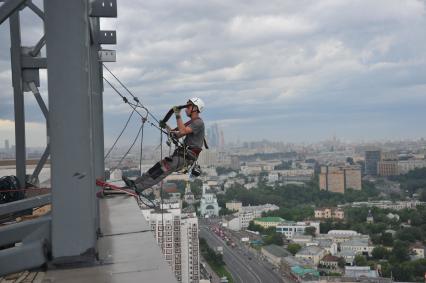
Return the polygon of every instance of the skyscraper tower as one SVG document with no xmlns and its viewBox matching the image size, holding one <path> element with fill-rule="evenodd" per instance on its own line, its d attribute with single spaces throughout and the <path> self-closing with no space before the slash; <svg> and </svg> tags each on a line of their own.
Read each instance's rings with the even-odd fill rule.
<svg viewBox="0 0 426 283">
<path fill-rule="evenodd" d="M 371 150 L 365 152 L 365 173 L 366 175 L 377 176 L 377 167 L 378 163 L 381 159 L 381 151 L 379 150 Z"/>
<path fill-rule="evenodd" d="M 7 138 L 4 142 L 6 152 L 7 150 L 8 152 L 10 148 L 9 144 L 9 140 Z"/>
<path fill-rule="evenodd" d="M 218 148 L 216 147 L 220 146 L 220 135 L 219 128 L 217 124 L 213 124 L 208 130 L 207 132 L 207 136 L 209 145 L 210 146 L 213 148 Z"/>
</svg>

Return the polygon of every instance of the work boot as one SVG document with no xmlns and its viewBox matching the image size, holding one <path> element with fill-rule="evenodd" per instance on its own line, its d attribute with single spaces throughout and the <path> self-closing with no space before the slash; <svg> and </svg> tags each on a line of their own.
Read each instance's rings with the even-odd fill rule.
<svg viewBox="0 0 426 283">
<path fill-rule="evenodd" d="M 136 183 L 132 180 L 131 180 L 128 178 L 124 176 L 122 176 L 122 179 L 125 183 L 128 188 L 132 189 L 136 189 Z"/>
</svg>

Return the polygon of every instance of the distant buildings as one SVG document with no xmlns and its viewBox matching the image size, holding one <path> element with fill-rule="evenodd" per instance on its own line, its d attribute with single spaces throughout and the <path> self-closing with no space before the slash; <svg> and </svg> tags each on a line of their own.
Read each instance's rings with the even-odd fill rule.
<svg viewBox="0 0 426 283">
<path fill-rule="evenodd" d="M 334 219 L 343 220 L 344 218 L 344 210 L 340 208 L 318 208 L 314 210 L 314 212 L 315 218 L 320 219 Z"/>
<path fill-rule="evenodd" d="M 191 204 L 193 204 L 195 201 L 195 197 L 190 188 L 190 184 L 191 183 L 187 182 L 185 189 L 184 199 L 186 203 Z"/>
<path fill-rule="evenodd" d="M 346 250 L 352 251 L 356 254 L 361 254 L 371 256 L 373 251 L 374 247 L 373 245 L 370 245 L 368 239 L 351 239 L 340 244 L 340 247 L 341 251 L 348 251 Z"/>
<path fill-rule="evenodd" d="M 322 258 L 325 256 L 326 252 L 325 250 L 319 247 L 315 246 L 305 246 L 298 252 L 295 254 L 295 258 L 304 260 L 310 263 L 315 266 L 317 266 Z"/>
<path fill-rule="evenodd" d="M 210 147 L 215 148 L 220 146 L 221 140 L 219 128 L 217 124 L 213 124 L 210 128 L 207 129 L 207 137 L 208 143 Z"/>
<path fill-rule="evenodd" d="M 398 201 L 394 202 L 386 200 L 385 200 L 380 201 L 358 202 L 354 202 L 350 204 L 348 204 L 348 206 L 353 207 L 375 207 L 383 209 L 401 210 L 406 208 L 410 209 L 414 209 L 419 205 L 426 205 L 426 202 L 416 201 L 418 200 L 404 201 Z"/>
<path fill-rule="evenodd" d="M 231 157 L 231 161 L 230 168 L 234 170 L 240 170 L 240 160 L 239 156 L 235 155 L 232 155 Z"/>
<path fill-rule="evenodd" d="M 326 268 L 333 269 L 338 269 L 339 257 L 328 254 L 329 255 L 326 255 L 321 259 L 319 264 L 324 267 Z"/>
<path fill-rule="evenodd" d="M 411 257 L 414 259 L 424 259 L 425 257 L 425 247 L 422 242 L 418 242 L 411 244 L 409 248 L 411 253 Z"/>
<path fill-rule="evenodd" d="M 226 204 L 226 208 L 229 210 L 235 211 L 239 212 L 242 211 L 242 202 L 234 201 L 230 202 L 227 202 Z"/>
<path fill-rule="evenodd" d="M 394 176 L 399 174 L 399 169 L 398 160 L 387 160 L 385 161 L 379 161 L 377 164 L 377 172 L 379 176 L 385 177 L 390 176 Z"/>
<path fill-rule="evenodd" d="M 279 208 L 278 206 L 271 204 L 264 204 L 266 205 L 248 206 L 243 206 L 239 214 L 238 213 L 241 226 L 242 229 L 246 229 L 248 226 L 250 221 L 255 220 L 253 219 L 261 217 L 263 212 L 278 210 Z"/>
<path fill-rule="evenodd" d="M 152 210 L 143 212 L 149 222 L 155 238 L 157 242 L 160 246 L 167 262 L 172 268 L 178 282 L 191 283 L 198 283 L 200 278 L 199 265 L 198 220 L 195 213 L 181 213 L 181 209 L 170 209 L 162 212 Z"/>
<path fill-rule="evenodd" d="M 209 186 L 205 184 L 203 184 L 203 191 L 201 200 L 200 205 L 200 212 L 201 216 L 205 217 L 218 216 L 219 214 L 219 207 L 217 201 L 216 195 L 212 192 L 209 190 Z"/>
<path fill-rule="evenodd" d="M 9 141 L 7 138 L 4 142 L 4 147 L 6 151 L 9 151 L 10 150 Z"/>
<path fill-rule="evenodd" d="M 419 168 L 425 168 L 426 166 L 426 160 L 424 159 L 411 159 L 407 160 L 402 160 L 398 161 L 398 173 L 401 174 L 405 174 L 412 170 Z"/>
<path fill-rule="evenodd" d="M 366 220 L 366 222 L 370 224 L 374 223 L 374 218 L 372 214 L 371 210 L 369 210 Z"/>
<path fill-rule="evenodd" d="M 350 188 L 356 190 L 362 190 L 361 175 L 361 168 L 356 165 L 347 165 L 345 166 L 321 166 L 321 170 L 319 176 L 319 180 L 320 190 L 325 190 L 331 192 L 339 193 L 343 193 Z"/>
<path fill-rule="evenodd" d="M 303 182 L 310 181 L 314 176 L 314 169 L 291 169 L 287 170 L 275 170 L 274 172 L 278 173 L 280 181 L 282 181 L 286 183 L 291 182 Z"/>
<path fill-rule="evenodd" d="M 276 232 L 281 233 L 285 235 L 287 239 L 292 239 L 295 235 L 299 235 L 304 234 L 306 228 L 309 227 L 315 227 L 315 234 L 318 235 L 320 230 L 320 222 L 308 221 L 295 222 L 293 221 L 285 221 L 276 226 Z"/>
<path fill-rule="evenodd" d="M 264 228 L 276 227 L 276 226 L 285 221 L 285 220 L 280 217 L 264 217 L 260 218 L 256 218 L 252 221 L 254 221 L 254 224 L 262 226 Z"/>
<path fill-rule="evenodd" d="M 378 163 L 381 159 L 381 151 L 379 150 L 372 150 L 368 151 L 365 151 L 365 174 L 367 175 L 376 176 L 378 172 L 377 171 L 377 165 Z"/>
<path fill-rule="evenodd" d="M 370 278 L 378 278 L 379 276 L 378 271 L 376 270 L 371 270 L 370 266 L 348 266 L 346 267 L 345 268 L 345 277 L 356 278 L 361 278 L 365 279 Z"/>
<path fill-rule="evenodd" d="M 254 220 L 256 218 L 260 218 L 263 212 L 278 210 L 280 208 L 277 206 L 272 204 L 268 204 L 255 206 L 242 206 L 242 202 L 226 202 L 226 208 L 232 210 L 237 211 L 237 213 L 231 216 L 228 216 L 224 221 L 225 225 L 227 225 L 229 229 L 236 230 L 246 229 L 249 225 L 250 221 Z"/>
<path fill-rule="evenodd" d="M 426 168 L 426 159 L 422 158 L 419 158 L 419 156 L 403 156 L 399 157 L 395 152 L 382 152 L 377 150 L 375 151 L 365 151 L 365 175 L 388 177 L 386 176 L 394 176 L 408 173 L 410 171 L 419 168 Z M 404 159 L 399 161 L 399 158 Z"/>
<path fill-rule="evenodd" d="M 281 259 L 292 255 L 289 252 L 281 246 L 276 245 L 272 244 L 274 245 L 263 246 L 261 249 L 261 253 L 267 258 L 267 260 L 276 266 L 280 266 L 283 260 Z"/>
</svg>

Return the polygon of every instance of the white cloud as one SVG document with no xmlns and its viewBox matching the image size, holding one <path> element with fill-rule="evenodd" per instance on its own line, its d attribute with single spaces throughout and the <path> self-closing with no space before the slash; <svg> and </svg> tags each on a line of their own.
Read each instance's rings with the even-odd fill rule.
<svg viewBox="0 0 426 283">
<path fill-rule="evenodd" d="M 360 109 L 372 109 L 383 115 L 375 117 L 385 123 L 393 115 L 397 115 L 401 121 L 413 114 L 424 118 L 424 111 L 417 110 L 416 106 L 426 102 L 424 87 L 426 80 L 421 74 L 426 71 L 425 2 L 418 0 L 330 0 L 312 1 L 308 0 L 234 1 L 217 0 L 211 1 L 188 0 L 182 1 L 156 0 L 136 1 L 118 2 L 118 19 L 102 19 L 102 28 L 107 29 L 117 29 L 117 62 L 107 64 L 123 81 L 159 117 L 173 105 L 178 104 L 193 96 L 201 96 L 207 103 L 205 116 L 209 123 L 221 119 L 235 133 L 244 131 L 248 120 L 255 113 L 258 120 L 267 119 L 272 115 L 280 115 L 284 112 L 294 118 L 308 109 L 313 117 L 323 117 L 325 113 L 335 113 L 343 109 L 354 125 L 367 125 L 360 114 Z M 0 27 L 0 84 L 7 87 L 0 94 L 0 118 L 12 119 L 12 111 L 6 111 L 6 106 L 13 101 L 8 58 L 8 29 Z M 130 108 L 106 86 L 104 100 L 106 118 L 125 120 Z M 25 33 L 33 42 L 39 34 L 37 28 L 30 28 Z M 299 126 L 297 117 L 292 124 L 286 125 L 286 132 L 296 131 Z M 39 111 L 36 105 L 28 105 L 29 120 Z M 312 125 L 302 127 L 317 129 L 325 126 L 313 118 Z M 23 22 L 38 24 L 39 20 L 32 18 Z M 391 107 L 398 109 L 391 114 L 387 109 Z M 329 126 L 336 122 L 327 121 Z"/>
<path fill-rule="evenodd" d="M 26 138 L 26 142 L 27 146 L 34 147 L 46 144 L 46 128 L 45 124 L 32 122 L 26 122 L 25 126 L 26 134 L 25 132 Z M 11 145 L 15 143 L 15 126 L 14 121 L 10 120 L 0 119 L 0 139 L 3 140 L 8 139 Z"/>
</svg>

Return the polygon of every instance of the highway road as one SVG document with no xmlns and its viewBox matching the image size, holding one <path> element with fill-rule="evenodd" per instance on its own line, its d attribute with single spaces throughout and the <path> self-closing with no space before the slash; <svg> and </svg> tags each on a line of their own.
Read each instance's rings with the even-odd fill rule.
<svg viewBox="0 0 426 283">
<path fill-rule="evenodd" d="M 257 259 L 254 254 L 252 254 L 239 248 L 232 248 L 226 245 L 224 241 L 205 226 L 200 226 L 200 237 L 205 238 L 210 247 L 214 249 L 216 246 L 223 246 L 223 258 L 227 268 L 233 276 L 234 282 L 249 283 L 253 282 L 256 283 L 277 283 L 284 282 L 280 275 L 273 271 L 271 266 L 269 264 Z"/>
</svg>

